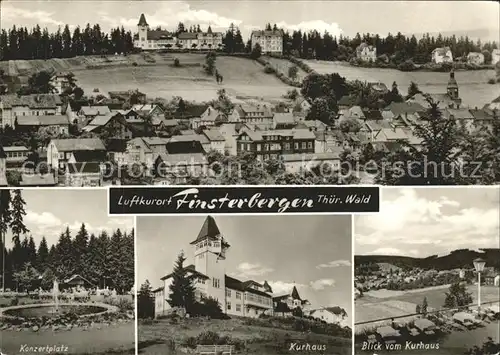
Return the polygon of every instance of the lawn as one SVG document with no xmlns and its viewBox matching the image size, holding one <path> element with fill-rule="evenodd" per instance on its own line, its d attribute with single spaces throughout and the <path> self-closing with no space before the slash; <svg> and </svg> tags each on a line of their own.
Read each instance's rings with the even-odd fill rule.
<svg viewBox="0 0 500 355">
<path fill-rule="evenodd" d="M 289 77 L 288 73 L 290 73 L 288 71 L 290 67 L 296 66 L 298 70 L 297 75 L 297 77 L 293 80 L 301 83 L 308 74 L 303 70 L 288 60 L 286 59 L 277 58 L 273 57 L 267 57 L 266 55 L 265 60 L 279 73 L 281 73 L 288 77 Z"/>
<path fill-rule="evenodd" d="M 262 355 L 270 355 L 287 353 L 291 342 L 315 344 L 325 344 L 327 348 L 326 354 L 351 354 L 351 340 L 349 339 L 311 333 L 305 333 L 275 328 L 263 327 L 247 325 L 243 319 L 215 320 L 186 319 L 177 324 L 172 324 L 166 319 L 156 321 L 151 324 L 138 324 L 139 354 L 180 354 L 187 350 L 182 345 L 188 337 L 197 337 L 201 332 L 211 331 L 216 333 L 220 336 L 227 336 L 245 343 L 245 353 L 252 353 Z M 175 343 L 175 351 L 171 343 Z M 306 355 L 308 352 L 303 351 Z"/>
<path fill-rule="evenodd" d="M 92 353 L 113 354 L 127 354 L 134 353 L 135 345 L 135 324 L 132 322 L 107 327 L 102 329 L 92 328 L 87 330 L 79 329 L 73 329 L 69 331 L 58 331 L 54 332 L 49 330 L 36 332 L 28 331 L 9 331 L 3 332 L 2 343 L 2 351 L 7 354 L 15 354 L 20 352 L 21 347 L 25 344 L 31 347 L 37 347 L 61 345 L 67 346 L 67 353 L 72 354 L 88 354 Z M 23 354 L 30 354 L 30 352 L 23 352 Z M 31 353 L 36 355 L 36 352 Z"/>
</svg>

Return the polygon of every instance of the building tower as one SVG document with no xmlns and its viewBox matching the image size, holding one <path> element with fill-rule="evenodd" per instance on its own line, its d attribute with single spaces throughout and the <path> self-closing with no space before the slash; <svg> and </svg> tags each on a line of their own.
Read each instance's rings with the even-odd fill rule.
<svg viewBox="0 0 500 355">
<path fill-rule="evenodd" d="M 447 87 L 447 93 L 450 98 L 455 102 L 457 108 L 459 108 L 460 104 L 461 104 L 461 100 L 459 96 L 459 90 L 458 86 L 453 69 L 450 71 L 450 75 Z"/>
<path fill-rule="evenodd" d="M 200 285 L 203 293 L 207 296 L 215 298 L 220 303 L 221 309 L 226 310 L 225 293 L 225 266 L 226 252 L 230 246 L 224 239 L 213 217 L 208 216 L 205 221 L 196 239 L 190 243 L 194 249 L 194 260 L 195 270 L 205 275 L 209 278 L 204 285 Z"/>
<path fill-rule="evenodd" d="M 138 25 L 138 35 L 139 47 L 143 49 L 147 47 L 148 39 L 148 30 L 149 26 L 145 18 L 145 16 L 142 12 Z"/>
</svg>

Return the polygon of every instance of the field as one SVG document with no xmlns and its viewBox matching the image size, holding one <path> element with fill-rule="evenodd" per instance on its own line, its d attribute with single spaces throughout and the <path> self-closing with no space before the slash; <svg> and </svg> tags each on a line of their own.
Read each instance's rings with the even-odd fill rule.
<svg viewBox="0 0 500 355">
<path fill-rule="evenodd" d="M 305 63 L 320 74 L 337 73 L 349 80 L 359 80 L 371 82 L 381 82 L 385 84 L 390 88 L 393 82 L 396 82 L 400 93 L 405 94 L 411 81 L 416 82 L 422 91 L 430 93 L 446 93 L 446 88 L 449 77 L 449 73 L 433 72 L 403 72 L 393 69 L 369 68 L 354 67 L 346 63 L 306 60 Z M 459 93 L 463 101 L 463 104 L 472 107 L 482 107 L 500 95 L 500 85 L 495 85 L 487 84 L 488 79 L 495 78 L 495 70 L 478 70 L 476 71 L 456 71 L 455 76 L 459 86 Z"/>
<path fill-rule="evenodd" d="M 218 70 L 224 79 L 221 85 L 217 84 L 214 77 L 210 77 L 204 73 L 202 66 L 205 60 L 203 54 L 177 53 L 175 54 L 136 54 L 127 56 L 87 57 L 80 57 L 68 59 L 60 59 L 6 62 L 0 62 L 0 68 L 10 75 L 21 75 L 25 76 L 39 70 L 72 71 L 76 76 L 79 84 L 87 94 L 92 94 L 95 88 L 105 94 L 110 91 L 137 89 L 145 93 L 150 97 L 158 97 L 169 98 L 173 96 L 180 96 L 187 100 L 202 102 L 214 99 L 218 89 L 223 88 L 232 98 L 265 100 L 271 102 L 279 100 L 291 88 L 272 75 L 266 74 L 262 65 L 252 60 L 241 58 L 222 56 L 217 57 L 216 65 Z M 180 67 L 173 67 L 174 58 L 178 58 L 180 62 Z"/>
<path fill-rule="evenodd" d="M 245 353 L 252 353 L 260 355 L 270 355 L 287 353 L 291 342 L 315 344 L 326 344 L 327 350 L 322 354 L 351 354 L 351 340 L 330 336 L 311 333 L 304 333 L 281 329 L 248 325 L 242 319 L 220 320 L 209 320 L 187 319 L 177 324 L 172 324 L 166 319 L 156 321 L 151 324 L 139 324 L 138 330 L 139 346 L 139 354 L 146 354 L 171 355 L 185 353 L 187 349 L 180 346 L 188 337 L 195 337 L 203 332 L 210 331 L 215 332 L 220 336 L 229 336 L 233 339 L 237 339 L 245 344 Z M 170 345 L 173 341 L 176 345 L 176 351 Z M 303 351 L 306 355 L 309 352 Z"/>
<path fill-rule="evenodd" d="M 356 300 L 356 314 L 355 323 L 362 322 L 383 318 L 394 317 L 414 313 L 417 305 L 421 303 L 426 296 L 430 308 L 441 309 L 444 303 L 446 288 L 429 288 L 431 289 L 415 290 L 411 292 L 391 291 L 385 291 L 382 299 L 373 297 L 373 293 Z M 500 300 L 500 289 L 497 287 L 489 287 L 483 286 L 481 289 L 481 302 L 484 303 Z M 468 287 L 468 291 L 472 294 L 474 303 L 477 303 L 477 287 L 473 285 Z M 389 296 L 391 292 L 395 295 Z"/>
</svg>

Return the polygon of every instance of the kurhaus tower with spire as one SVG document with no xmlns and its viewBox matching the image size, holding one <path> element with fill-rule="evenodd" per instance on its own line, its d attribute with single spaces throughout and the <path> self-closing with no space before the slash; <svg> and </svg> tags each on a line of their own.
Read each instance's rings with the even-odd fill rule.
<svg viewBox="0 0 500 355">
<path fill-rule="evenodd" d="M 169 31 L 158 28 L 154 30 L 151 29 L 144 14 L 141 13 L 137 27 L 137 33 L 134 37 L 134 47 L 139 49 L 152 51 L 157 50 L 163 50 L 174 49 L 179 50 L 183 49 L 190 50 L 220 50 L 223 48 L 221 32 L 213 32 L 210 25 L 205 33 L 198 27 L 195 32 L 189 32 L 185 31 L 181 32 Z"/>
<path fill-rule="evenodd" d="M 286 295 L 278 296 L 273 300 L 273 290 L 266 281 L 262 284 L 253 280 L 242 281 L 227 275 L 226 262 L 231 247 L 222 234 L 214 218 L 209 215 L 205 220 L 196 238 L 190 244 L 194 263 L 184 267 L 195 281 L 196 297 L 198 301 L 205 297 L 211 297 L 218 301 L 223 312 L 229 315 L 235 315 L 247 317 L 257 317 L 262 314 L 274 314 L 274 310 L 280 302 L 287 303 L 290 308 L 284 307 L 290 312 L 295 307 L 304 305 L 307 301 L 301 299 L 295 286 L 290 296 Z M 155 312 L 157 316 L 168 313 L 170 307 L 167 301 L 169 297 L 169 288 L 172 279 L 170 273 L 162 278 L 163 285 L 154 291 L 155 297 Z M 279 313 L 283 312 L 283 307 L 278 307 Z"/>
</svg>

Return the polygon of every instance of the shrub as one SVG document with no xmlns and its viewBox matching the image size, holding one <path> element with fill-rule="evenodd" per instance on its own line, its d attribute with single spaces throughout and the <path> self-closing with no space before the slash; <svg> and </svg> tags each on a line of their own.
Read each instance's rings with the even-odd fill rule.
<svg viewBox="0 0 500 355">
<path fill-rule="evenodd" d="M 11 306 L 15 306 L 19 305 L 19 301 L 18 297 L 14 297 L 16 298 L 11 299 L 10 304 Z"/>
<path fill-rule="evenodd" d="M 275 73 L 275 71 L 273 67 L 269 64 L 266 64 L 264 70 L 265 73 L 270 74 Z"/>
<path fill-rule="evenodd" d="M 175 58 L 174 61 L 174 66 L 176 67 L 180 67 L 180 62 L 178 58 Z"/>
<path fill-rule="evenodd" d="M 132 65 L 133 66 L 138 66 L 138 63 L 137 62 L 133 62 Z"/>
<path fill-rule="evenodd" d="M 493 78 L 491 78 L 488 80 L 488 84 L 495 84 L 496 82 L 497 81 Z"/>
<path fill-rule="evenodd" d="M 213 345 L 218 344 L 220 337 L 218 334 L 212 331 L 206 331 L 199 334 L 196 339 L 196 344 L 203 345 Z"/>
</svg>

